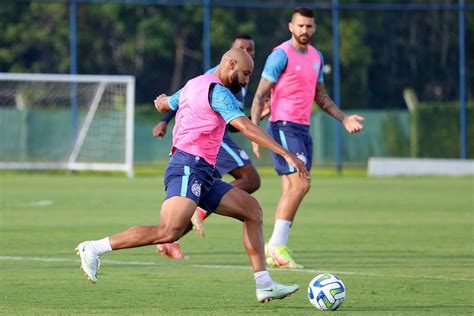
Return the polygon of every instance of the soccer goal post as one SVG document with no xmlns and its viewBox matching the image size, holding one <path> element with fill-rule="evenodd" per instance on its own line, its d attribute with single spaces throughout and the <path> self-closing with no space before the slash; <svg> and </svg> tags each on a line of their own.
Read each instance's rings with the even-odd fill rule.
<svg viewBox="0 0 474 316">
<path fill-rule="evenodd" d="M 0 73 L 0 169 L 60 169 L 71 170 L 124 171 L 129 177 L 133 176 L 134 101 L 135 97 L 135 77 L 128 76 L 77 75 Z"/>
</svg>

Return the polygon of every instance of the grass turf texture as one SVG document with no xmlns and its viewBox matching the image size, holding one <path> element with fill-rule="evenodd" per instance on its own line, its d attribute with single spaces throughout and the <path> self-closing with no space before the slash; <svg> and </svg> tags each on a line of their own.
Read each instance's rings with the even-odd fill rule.
<svg viewBox="0 0 474 316">
<path fill-rule="evenodd" d="M 241 224 L 235 220 L 214 215 L 205 222 L 207 237 L 200 239 L 192 232 L 181 240 L 182 250 L 192 258 L 186 261 L 173 261 L 155 254 L 153 246 L 115 252 L 103 256 L 98 285 L 88 283 L 79 268 L 79 258 L 75 256 L 74 248 L 81 240 L 102 238 L 136 225 L 149 225 L 159 222 L 159 209 L 164 195 L 162 176 L 140 176 L 134 179 L 113 176 L 5 173 L 0 176 L 0 310 L 5 314 L 190 314 L 209 315 L 246 314 L 289 315 L 318 313 L 307 300 L 306 288 L 310 280 L 321 272 L 331 272 L 340 277 L 347 287 L 346 301 L 337 314 L 446 315 L 472 314 L 474 307 L 473 199 L 474 187 L 473 177 L 457 178 L 432 177 L 415 178 L 314 177 L 312 189 L 302 205 L 293 228 L 289 244 L 297 261 L 305 266 L 305 270 L 295 271 L 270 270 L 272 277 L 282 283 L 299 283 L 300 291 L 287 299 L 262 305 L 256 301 L 253 276 L 241 243 Z M 267 241 L 271 233 L 274 209 L 280 194 L 279 177 L 266 175 L 256 196 L 264 208 L 264 233 Z"/>
</svg>

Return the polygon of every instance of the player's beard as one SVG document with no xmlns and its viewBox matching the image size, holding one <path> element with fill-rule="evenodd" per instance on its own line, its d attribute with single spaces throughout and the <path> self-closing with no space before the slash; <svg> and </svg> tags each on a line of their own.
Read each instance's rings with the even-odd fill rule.
<svg viewBox="0 0 474 316">
<path fill-rule="evenodd" d="M 233 93 L 237 93 L 241 90 L 242 86 L 242 85 L 239 80 L 237 71 L 235 71 L 235 72 L 231 74 L 231 83 L 229 88 Z"/>
<path fill-rule="evenodd" d="M 301 45 L 308 45 L 312 37 L 307 34 L 303 34 L 299 36 L 295 36 L 296 41 Z"/>
</svg>

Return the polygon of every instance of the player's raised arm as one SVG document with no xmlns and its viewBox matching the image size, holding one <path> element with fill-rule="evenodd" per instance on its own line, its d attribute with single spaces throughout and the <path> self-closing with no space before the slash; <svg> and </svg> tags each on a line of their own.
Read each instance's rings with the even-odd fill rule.
<svg viewBox="0 0 474 316">
<path fill-rule="evenodd" d="M 314 100 L 321 109 L 343 124 L 346 130 L 350 133 L 355 133 L 360 131 L 363 129 L 363 125 L 359 122 L 365 119 L 358 115 L 351 115 L 347 116 L 339 109 L 335 103 L 327 93 L 325 89 L 324 83 L 318 82 L 317 85 L 316 92 Z"/>
<path fill-rule="evenodd" d="M 180 89 L 172 95 L 170 96 L 165 95 L 167 94 L 162 94 L 157 97 L 154 101 L 155 108 L 160 112 L 164 112 L 177 111 L 179 107 L 179 100 L 182 90 L 183 89 Z"/>
<path fill-rule="evenodd" d="M 156 107 L 157 111 L 162 113 L 164 112 L 168 112 L 172 110 L 169 105 L 169 99 L 170 97 L 165 94 L 160 94 L 154 101 L 155 109 Z"/>
<path fill-rule="evenodd" d="M 293 154 L 284 148 L 267 135 L 262 129 L 253 123 L 245 116 L 241 116 L 234 119 L 229 123 L 231 125 L 240 131 L 247 138 L 251 141 L 272 151 L 281 156 L 292 166 L 297 170 L 300 175 L 309 178 L 309 174 L 305 165 L 304 162 L 299 159 Z"/>
</svg>

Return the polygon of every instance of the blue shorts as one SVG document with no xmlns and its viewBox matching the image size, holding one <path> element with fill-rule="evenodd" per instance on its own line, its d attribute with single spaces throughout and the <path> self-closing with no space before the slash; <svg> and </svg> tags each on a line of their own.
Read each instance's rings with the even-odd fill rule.
<svg viewBox="0 0 474 316">
<path fill-rule="evenodd" d="M 227 130 L 226 130 L 217 156 L 216 163 L 216 171 L 214 176 L 219 178 L 235 169 L 239 168 L 252 163 L 252 162 L 246 152 L 242 149 L 231 139 Z"/>
<path fill-rule="evenodd" d="M 234 187 L 219 179 L 213 178 L 214 167 L 208 163 L 202 158 L 177 149 L 171 157 L 169 164 L 166 170 L 164 179 L 166 195 L 165 200 L 175 196 L 179 196 L 186 197 L 193 200 L 202 208 L 209 212 L 214 212 L 217 208 L 223 196 Z"/>
<path fill-rule="evenodd" d="M 313 144 L 310 134 L 309 125 L 304 125 L 286 121 L 279 121 L 275 122 L 269 122 L 267 126 L 267 132 L 273 139 L 283 147 L 287 149 L 305 163 L 306 166 L 309 172 L 312 166 Z M 295 168 L 288 164 L 284 158 L 272 152 L 271 154 L 274 168 L 279 175 L 288 175 L 296 172 Z"/>
</svg>

